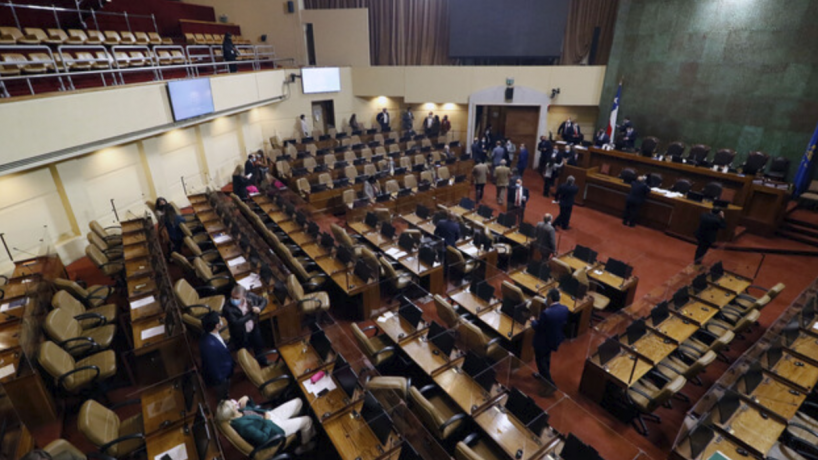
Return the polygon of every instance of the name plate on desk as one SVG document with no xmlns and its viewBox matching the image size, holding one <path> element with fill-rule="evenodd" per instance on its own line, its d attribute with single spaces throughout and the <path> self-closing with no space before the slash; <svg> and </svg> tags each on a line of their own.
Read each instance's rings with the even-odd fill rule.
<svg viewBox="0 0 818 460">
<path fill-rule="evenodd" d="M 0 379 L 2 379 L 14 374 L 16 370 L 14 364 L 10 364 L 3 367 L 0 367 Z"/>
<path fill-rule="evenodd" d="M 327 392 L 335 389 L 336 387 L 335 383 L 331 377 L 327 375 L 326 375 L 314 383 L 309 379 L 304 380 L 303 385 L 306 391 L 314 395 L 319 395 L 322 391 L 326 390 Z"/>
<path fill-rule="evenodd" d="M 152 328 L 146 329 L 141 332 L 141 339 L 146 340 L 164 333 L 165 331 L 165 326 L 161 325 Z"/>
<path fill-rule="evenodd" d="M 242 256 L 240 256 L 235 258 L 228 261 L 228 266 L 233 267 L 242 264 L 246 262 L 246 259 Z"/>
<path fill-rule="evenodd" d="M 154 457 L 154 460 L 187 460 L 188 456 L 185 445 L 184 443 L 178 445 L 167 451 L 159 454 Z"/>
<path fill-rule="evenodd" d="M 230 235 L 222 234 L 213 238 L 213 242 L 216 244 L 219 244 L 227 242 L 232 241 L 232 237 Z"/>
<path fill-rule="evenodd" d="M 395 316 L 395 313 L 390 311 L 385 313 L 377 318 L 378 323 L 379 322 L 384 323 L 390 319 L 394 316 Z"/>
<path fill-rule="evenodd" d="M 3 304 L 0 308 L 0 312 L 5 312 L 19 308 L 24 306 L 28 304 L 28 300 L 27 296 L 26 298 L 16 300 Z"/>
<path fill-rule="evenodd" d="M 155 300 L 154 296 L 150 296 L 131 302 L 130 305 L 131 309 L 134 310 L 145 306 L 155 302 Z"/>
</svg>

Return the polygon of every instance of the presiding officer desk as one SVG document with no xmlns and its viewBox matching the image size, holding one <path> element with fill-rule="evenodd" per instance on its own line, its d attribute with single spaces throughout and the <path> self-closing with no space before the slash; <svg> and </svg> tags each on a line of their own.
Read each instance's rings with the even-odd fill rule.
<svg viewBox="0 0 818 460">
<path fill-rule="evenodd" d="M 720 182 L 723 188 L 722 198 L 732 204 L 724 211 L 728 227 L 719 233 L 718 241 L 732 241 L 736 226 L 746 227 L 748 231 L 770 237 L 781 223 L 789 197 L 789 191 L 754 183 L 754 176 L 746 176 L 731 172 L 726 173 L 682 163 L 676 163 L 614 150 L 605 150 L 592 147 L 578 150 L 578 166 L 566 166 L 562 176 L 573 175 L 580 190 L 575 202 L 620 216 L 624 210 L 625 199 L 631 187 L 618 178 L 624 168 L 633 168 L 638 175 L 654 173 L 662 176 L 662 188 L 669 190 L 678 179 L 686 179 L 693 184 L 692 190 L 699 191 L 709 182 Z M 694 233 L 698 225 L 700 214 L 713 208 L 709 202 L 701 203 L 684 198 L 668 197 L 658 193 L 651 193 L 640 211 L 640 223 L 688 240 L 695 238 Z"/>
</svg>

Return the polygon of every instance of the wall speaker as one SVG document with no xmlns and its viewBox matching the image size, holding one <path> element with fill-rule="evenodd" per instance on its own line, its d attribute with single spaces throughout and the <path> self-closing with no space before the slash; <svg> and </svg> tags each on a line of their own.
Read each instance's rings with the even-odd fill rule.
<svg viewBox="0 0 818 460">
<path fill-rule="evenodd" d="M 505 100 L 508 101 L 512 101 L 514 96 L 514 88 L 512 87 L 507 87 L 505 90 Z"/>
<path fill-rule="evenodd" d="M 287 1 L 287 12 L 290 13 L 294 13 L 295 9 L 294 1 L 290 0 L 291 1 Z"/>
<path fill-rule="evenodd" d="M 266 42 L 267 40 L 267 36 L 266 34 L 262 34 L 260 38 L 262 42 Z"/>
</svg>

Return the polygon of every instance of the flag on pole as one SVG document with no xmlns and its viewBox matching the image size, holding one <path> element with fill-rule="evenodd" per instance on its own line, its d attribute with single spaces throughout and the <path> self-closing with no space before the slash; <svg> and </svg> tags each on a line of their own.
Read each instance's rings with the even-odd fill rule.
<svg viewBox="0 0 818 460">
<path fill-rule="evenodd" d="M 614 99 L 609 121 L 609 124 L 606 130 L 606 134 L 609 138 L 612 143 L 613 141 L 616 128 L 618 114 L 621 94 L 622 84 L 621 80 L 618 87 L 617 93 Z"/>
<path fill-rule="evenodd" d="M 795 196 L 800 196 L 800 194 L 807 190 L 810 184 L 812 178 L 813 162 L 814 156 L 816 152 L 816 145 L 818 145 L 818 125 L 808 145 L 805 153 L 800 164 L 794 180 Z"/>
</svg>

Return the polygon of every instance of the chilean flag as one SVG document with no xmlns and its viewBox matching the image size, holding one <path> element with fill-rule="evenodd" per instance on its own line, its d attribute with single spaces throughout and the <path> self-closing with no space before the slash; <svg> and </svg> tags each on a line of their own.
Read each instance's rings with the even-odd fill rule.
<svg viewBox="0 0 818 460">
<path fill-rule="evenodd" d="M 608 126 L 606 130 L 606 134 L 609 138 L 613 142 L 616 127 L 621 95 L 622 84 L 620 81 L 617 93 L 614 99 Z"/>
</svg>

